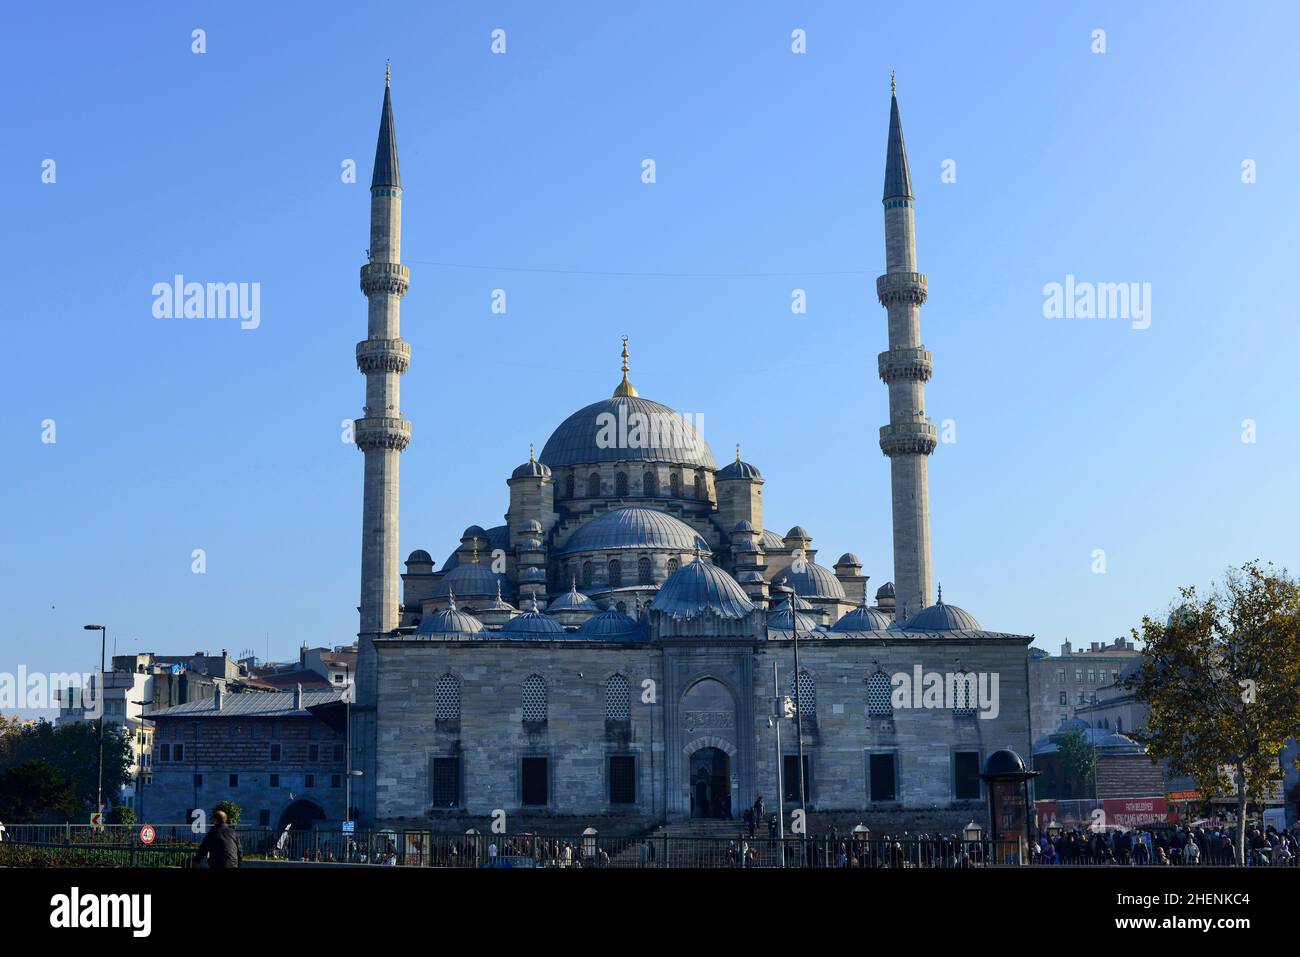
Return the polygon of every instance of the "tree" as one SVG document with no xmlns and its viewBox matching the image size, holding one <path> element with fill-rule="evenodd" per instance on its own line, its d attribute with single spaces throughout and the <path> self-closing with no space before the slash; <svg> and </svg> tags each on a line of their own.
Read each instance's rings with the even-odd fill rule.
<svg viewBox="0 0 1300 957">
<path fill-rule="evenodd" d="M 241 807 L 228 799 L 223 799 L 215 804 L 214 811 L 223 811 L 226 813 L 229 826 L 233 827 L 237 826 L 241 813 Z"/>
<path fill-rule="evenodd" d="M 114 807 L 106 816 L 106 820 L 108 824 L 117 825 L 126 825 L 128 826 L 136 824 L 136 816 L 134 812 L 131 808 L 119 805 Z"/>
<path fill-rule="evenodd" d="M 1051 737 L 1051 741 L 1057 745 L 1057 758 L 1062 778 L 1062 790 L 1067 795 L 1086 795 L 1089 783 L 1092 779 L 1096 764 L 1096 750 L 1081 730 L 1077 728 L 1072 728 Z"/>
<path fill-rule="evenodd" d="M 56 727 L 45 720 L 19 729 L 18 733 L 0 735 L 0 771 L 14 768 L 23 763 L 34 760 L 44 761 L 60 771 L 74 798 L 68 817 L 86 818 L 94 807 L 97 785 L 99 737 L 97 722 L 77 722 Z M 106 796 L 115 795 L 130 778 L 131 744 L 126 737 L 107 728 L 104 738 L 103 790 Z"/>
<path fill-rule="evenodd" d="M 1148 749 L 1154 759 L 1167 758 L 1171 774 L 1190 776 L 1206 798 L 1236 794 L 1238 864 L 1245 861 L 1245 815 L 1248 802 L 1260 803 L 1278 774 L 1281 754 L 1288 738 L 1300 727 L 1300 585 L 1283 571 L 1253 562 L 1228 570 L 1223 581 L 1202 597 L 1193 586 L 1180 589 L 1182 600 L 1163 623 L 1146 616 L 1132 635 L 1146 644 L 1137 670 L 1120 683 L 1149 708 L 1144 730 L 1134 734 Z"/>
<path fill-rule="evenodd" d="M 61 772 L 47 761 L 37 759 L 27 761 L 0 773 L 0 820 L 7 820 L 13 823 L 36 823 L 46 816 L 60 815 L 66 818 L 75 810 L 76 803 L 70 786 Z"/>
</svg>

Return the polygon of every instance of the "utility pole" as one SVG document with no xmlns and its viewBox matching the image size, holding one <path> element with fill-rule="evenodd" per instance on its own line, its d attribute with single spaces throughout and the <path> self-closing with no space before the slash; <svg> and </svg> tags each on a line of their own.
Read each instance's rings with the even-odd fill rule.
<svg viewBox="0 0 1300 957">
<path fill-rule="evenodd" d="M 102 812 L 103 806 L 102 793 L 103 773 L 104 715 L 105 703 L 105 676 L 106 626 L 91 624 L 83 626 L 85 630 L 91 631 L 96 630 L 101 630 L 101 659 L 98 680 L 98 705 L 100 710 L 98 733 L 98 756 L 96 813 Z"/>
</svg>

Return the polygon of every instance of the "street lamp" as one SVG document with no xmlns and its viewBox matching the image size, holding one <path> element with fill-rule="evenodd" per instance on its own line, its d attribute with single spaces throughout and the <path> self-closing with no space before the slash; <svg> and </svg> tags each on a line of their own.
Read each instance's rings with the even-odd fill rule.
<svg viewBox="0 0 1300 957">
<path fill-rule="evenodd" d="M 804 754 L 802 729 L 803 697 L 800 691 L 800 681 L 801 673 L 799 659 L 797 592 L 792 586 L 774 585 L 773 590 L 787 595 L 790 606 L 794 660 L 794 688 L 798 765 L 799 807 L 804 817 L 805 839 L 807 822 L 805 803 Z"/>
<path fill-rule="evenodd" d="M 104 678 L 106 643 L 106 626 L 94 624 L 83 625 L 84 630 L 90 631 L 99 630 L 101 634 L 101 655 L 100 670 L 98 680 L 98 692 L 100 713 L 98 735 L 98 759 L 96 812 L 102 812 L 103 805 L 102 794 L 103 772 L 104 710 L 105 705 L 104 694 Z"/>
</svg>

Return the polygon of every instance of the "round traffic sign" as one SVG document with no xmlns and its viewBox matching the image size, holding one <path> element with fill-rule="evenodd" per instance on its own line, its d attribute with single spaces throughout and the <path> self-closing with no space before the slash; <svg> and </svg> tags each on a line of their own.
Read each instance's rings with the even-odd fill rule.
<svg viewBox="0 0 1300 957">
<path fill-rule="evenodd" d="M 140 829 L 139 836 L 140 842 L 147 845 L 153 843 L 156 837 L 155 829 L 149 825 L 145 825 Z"/>
</svg>

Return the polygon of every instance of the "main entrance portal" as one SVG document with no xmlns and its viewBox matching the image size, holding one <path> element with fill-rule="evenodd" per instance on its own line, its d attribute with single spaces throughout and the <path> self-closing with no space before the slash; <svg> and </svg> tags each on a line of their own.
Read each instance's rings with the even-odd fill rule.
<svg viewBox="0 0 1300 957">
<path fill-rule="evenodd" d="M 731 818 L 730 759 L 726 752 L 716 747 L 706 747 L 695 751 L 690 757 L 691 813 L 692 818 Z"/>
</svg>

